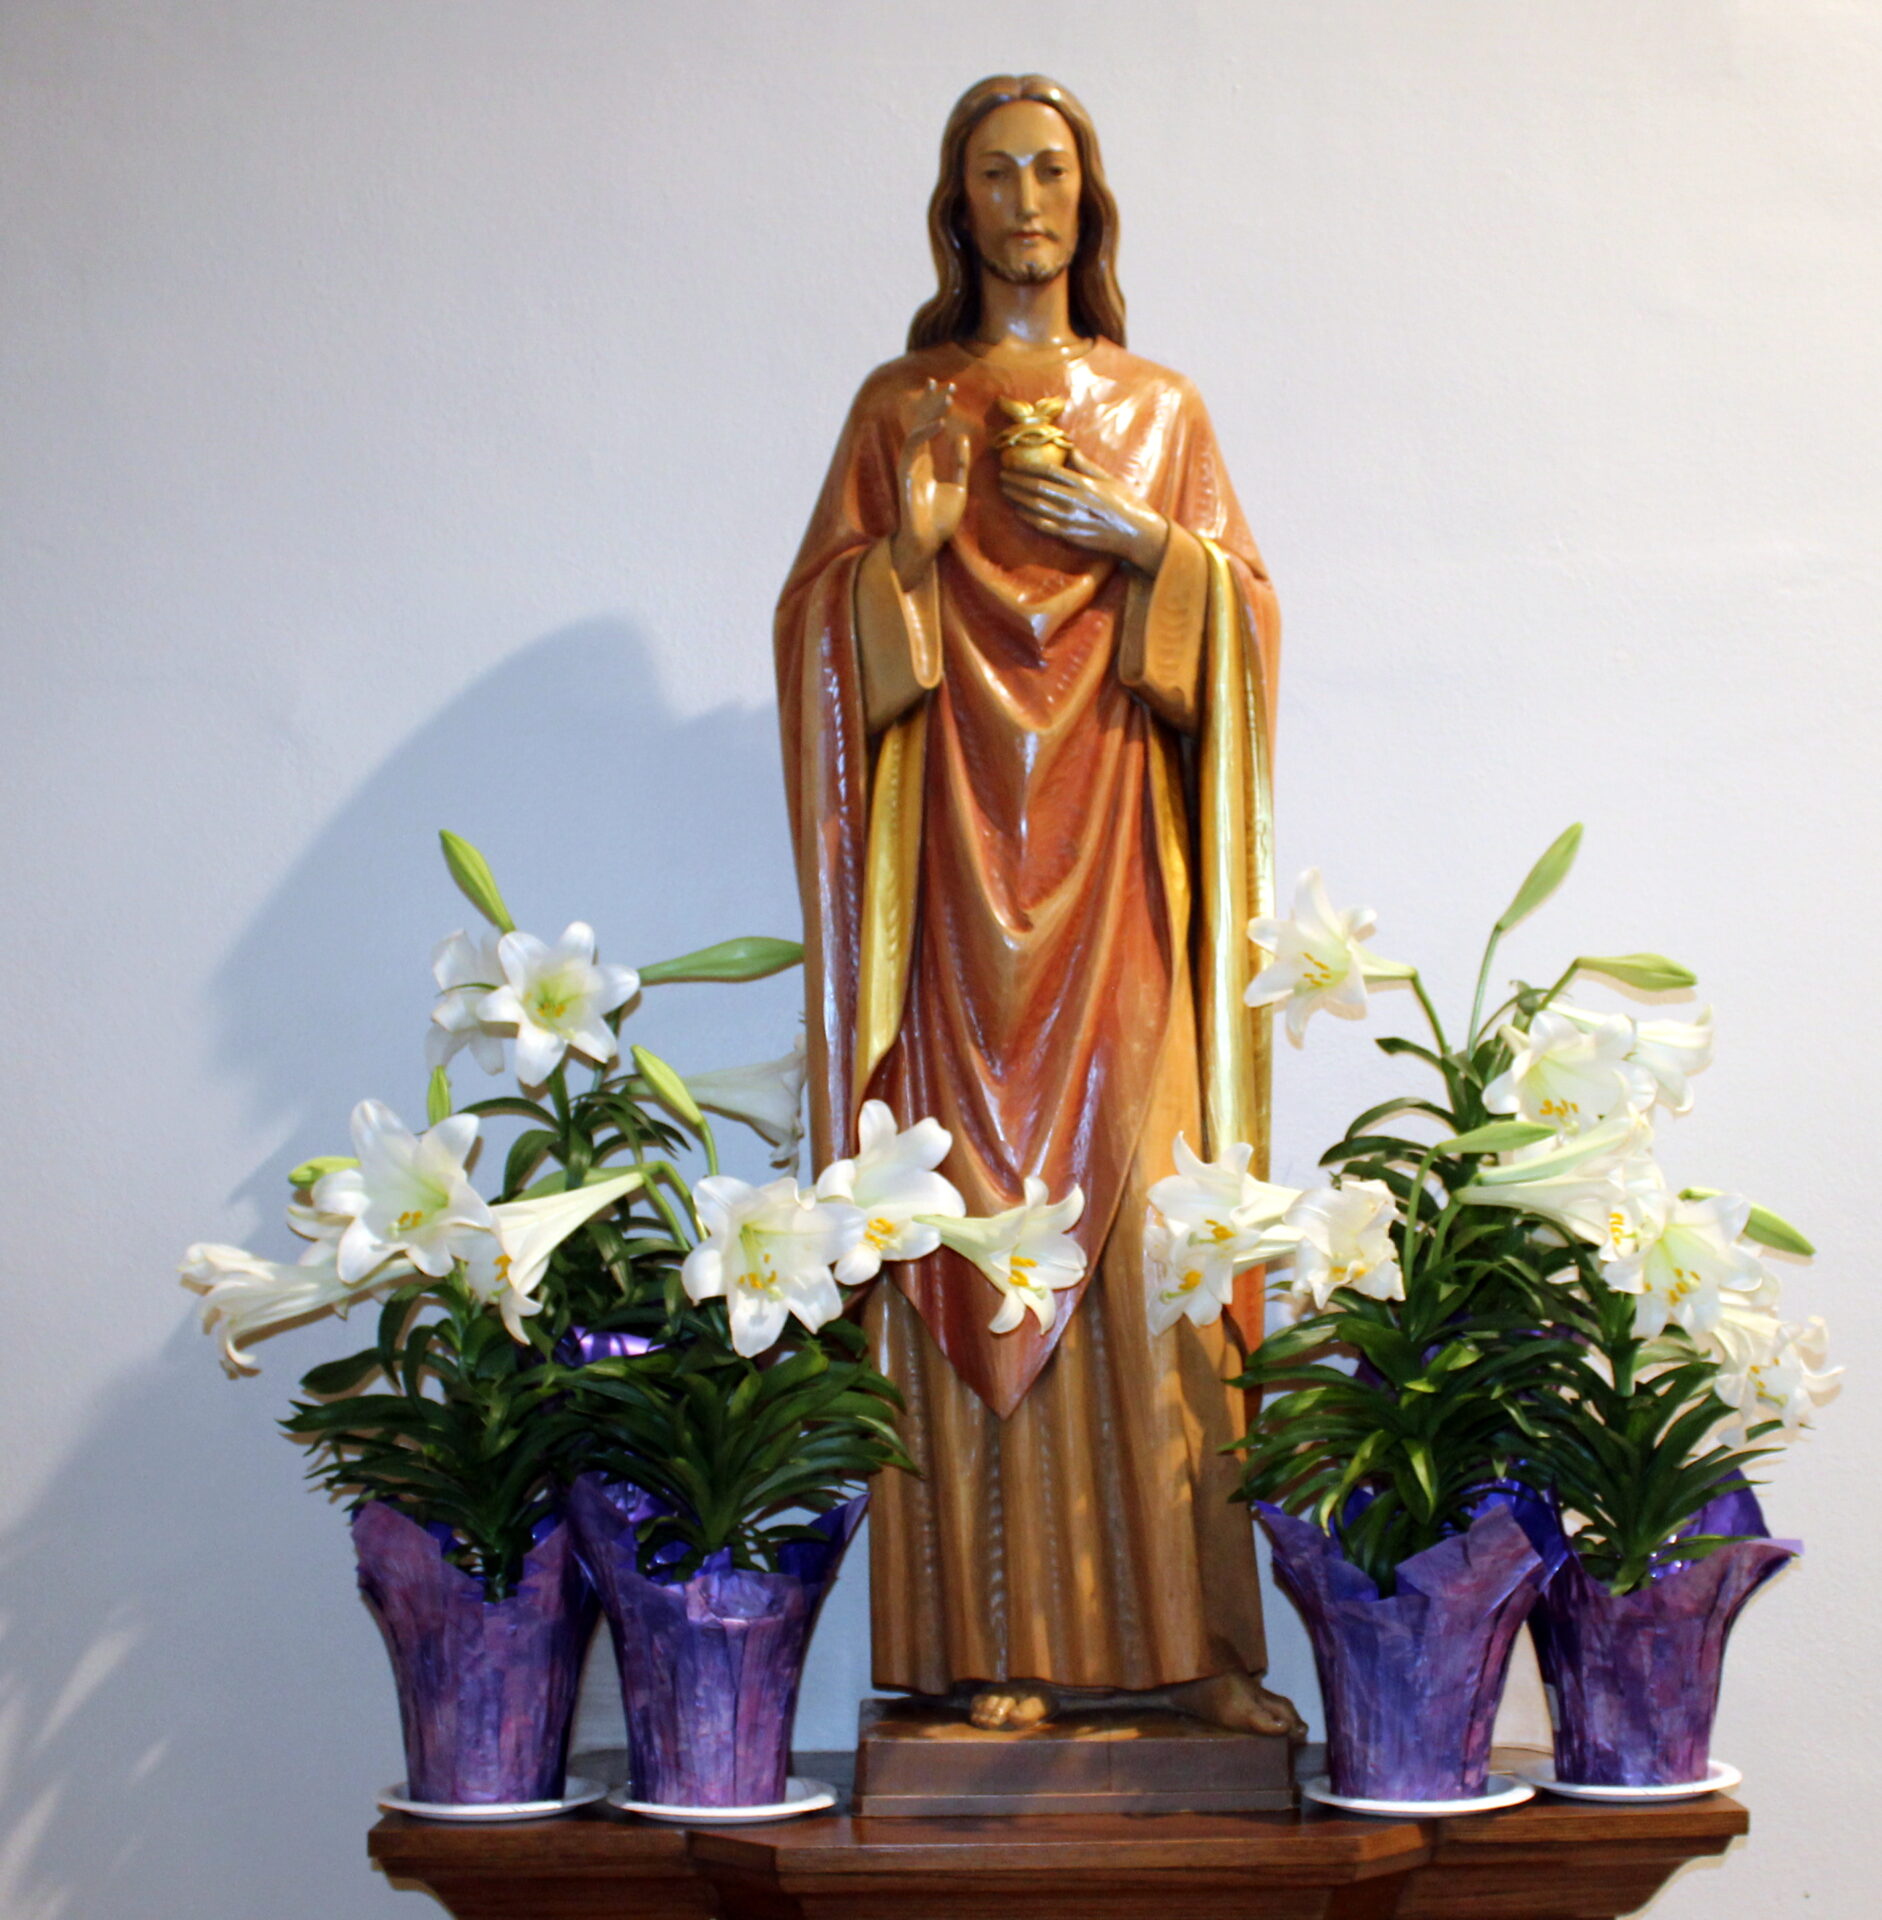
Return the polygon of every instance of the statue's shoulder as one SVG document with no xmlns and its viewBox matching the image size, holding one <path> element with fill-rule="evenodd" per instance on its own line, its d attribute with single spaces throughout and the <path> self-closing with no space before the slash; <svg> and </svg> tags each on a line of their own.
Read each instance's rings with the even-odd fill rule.
<svg viewBox="0 0 1882 1920">
<path fill-rule="evenodd" d="M 1129 351 L 1107 339 L 1101 339 L 1093 350 L 1091 358 L 1094 369 L 1113 381 L 1136 392 L 1163 398 L 1181 408 L 1200 410 L 1203 404 L 1198 389 L 1188 377 L 1173 369 Z"/>
<path fill-rule="evenodd" d="M 852 414 L 861 417 L 896 411 L 922 392 L 930 379 L 944 381 L 958 370 L 961 357 L 958 349 L 945 345 L 905 353 L 874 368 L 861 383 L 852 406 Z"/>
</svg>

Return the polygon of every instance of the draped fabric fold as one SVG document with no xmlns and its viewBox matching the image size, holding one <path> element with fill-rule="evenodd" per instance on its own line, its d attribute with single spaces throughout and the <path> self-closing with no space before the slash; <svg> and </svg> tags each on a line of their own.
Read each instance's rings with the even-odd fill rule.
<svg viewBox="0 0 1882 1920">
<path fill-rule="evenodd" d="M 946 1171 L 978 1214 L 1017 1204 L 1026 1177 L 1084 1189 L 1089 1275 L 1049 1330 L 988 1331 L 999 1297 L 978 1271 L 946 1250 L 897 1269 L 869 1305 L 881 1357 L 912 1401 L 906 1429 L 925 1476 L 887 1475 L 875 1503 L 878 1680 L 934 1692 L 959 1679 L 1028 1675 L 1074 1685 L 1149 1686 L 1261 1662 L 1249 1527 L 1217 1448 L 1239 1431 L 1238 1349 L 1231 1327 L 1148 1334 L 1141 1243 L 1148 1194 L 1179 1130 L 1212 1151 L 1246 1138 L 1265 1154 L 1266 1033 L 1240 1000 L 1254 961 L 1245 923 L 1267 907 L 1268 761 L 1277 624 L 1274 600 L 1193 387 L 1102 340 L 1085 356 L 1029 374 L 945 345 L 880 368 L 859 393 L 777 616 L 780 711 L 806 925 L 814 1148 L 820 1162 L 849 1148 L 861 1099 L 885 1098 L 905 1124 L 932 1113 L 954 1136 Z M 1154 580 L 1028 528 L 1004 502 L 992 443 L 1002 401 L 1057 395 L 1078 452 L 1131 485 L 1171 522 L 1170 543 Z M 972 448 L 966 512 L 924 595 L 902 594 L 887 566 L 899 451 L 929 379 L 949 382 Z"/>
</svg>

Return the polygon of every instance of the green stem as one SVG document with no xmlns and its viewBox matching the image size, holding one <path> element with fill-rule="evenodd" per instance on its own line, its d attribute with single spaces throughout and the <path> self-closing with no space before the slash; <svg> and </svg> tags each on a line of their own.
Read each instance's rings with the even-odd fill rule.
<svg viewBox="0 0 1882 1920">
<path fill-rule="evenodd" d="M 663 1181 L 670 1182 L 685 1199 L 689 1214 L 693 1212 L 690 1189 L 677 1168 L 665 1160 L 649 1161 L 636 1146 L 635 1166 L 644 1175 L 642 1190 L 660 1213 L 672 1237 L 675 1249 L 685 1252 L 695 1243 L 683 1226 L 680 1217 L 657 1183 Z"/>
<path fill-rule="evenodd" d="M 1463 1103 L 1463 1085 L 1453 1064 L 1446 1037 L 1436 1009 L 1428 994 L 1419 971 L 1414 968 L 1409 982 L 1428 1022 L 1439 1059 L 1456 1126 L 1461 1129 L 1471 1124 L 1460 1112 Z"/>
<path fill-rule="evenodd" d="M 1437 1012 L 1426 990 L 1420 973 L 1415 969 L 1410 976 L 1410 983 L 1417 998 L 1427 1017 L 1439 1056 L 1448 1057 L 1448 1044 Z"/>
<path fill-rule="evenodd" d="M 1568 985 L 1578 970 L 1578 963 L 1571 963 L 1543 997 L 1536 1010 L 1538 1013 L 1548 1007 L 1551 1001 Z"/>
<path fill-rule="evenodd" d="M 1437 1152 L 1435 1147 L 1426 1152 L 1418 1164 L 1407 1199 L 1400 1267 L 1406 1297 L 1409 1303 L 1415 1261 L 1414 1256 L 1415 1229 L 1424 1187 Z"/>
<path fill-rule="evenodd" d="M 716 1175 L 720 1173 L 720 1164 L 716 1144 L 716 1138 L 710 1120 L 702 1113 L 698 1130 L 703 1144 L 708 1165 L 709 1174 Z"/>
<path fill-rule="evenodd" d="M 1494 925 L 1487 942 L 1474 994 L 1466 1047 L 1466 1056 L 1474 1056 L 1479 1036 L 1479 1024 L 1483 1002 L 1495 953 L 1501 937 L 1502 928 Z"/>
</svg>

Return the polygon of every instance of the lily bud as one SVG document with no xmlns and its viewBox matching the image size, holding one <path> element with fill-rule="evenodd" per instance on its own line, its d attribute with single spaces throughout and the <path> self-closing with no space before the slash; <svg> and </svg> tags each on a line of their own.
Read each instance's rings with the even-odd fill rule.
<svg viewBox="0 0 1882 1920">
<path fill-rule="evenodd" d="M 667 1107 L 688 1126 L 697 1129 L 703 1124 L 703 1112 L 683 1079 L 669 1064 L 643 1047 L 637 1045 L 632 1048 L 632 1055 L 637 1071 L 654 1097 Z"/>
<path fill-rule="evenodd" d="M 1581 956 L 1575 963 L 1576 970 L 1598 974 L 1643 991 L 1665 991 L 1689 988 L 1696 984 L 1697 976 L 1690 970 L 1662 955 L 1649 952 L 1637 952 L 1618 956 Z"/>
<path fill-rule="evenodd" d="M 1574 862 L 1584 830 L 1578 822 L 1565 830 L 1550 846 L 1531 869 L 1509 906 L 1495 924 L 1497 934 L 1507 933 L 1542 905 L 1562 884 Z"/>
<path fill-rule="evenodd" d="M 803 955 L 802 943 L 769 937 L 747 936 L 723 941 L 676 958 L 646 966 L 639 970 L 643 985 L 683 982 L 741 982 L 766 977 L 801 963 Z"/>
<path fill-rule="evenodd" d="M 350 1156 L 328 1155 L 311 1158 L 291 1170 L 287 1177 L 290 1187 L 297 1189 L 311 1189 L 327 1174 L 338 1170 L 355 1168 L 360 1164 L 356 1158 Z"/>
<path fill-rule="evenodd" d="M 441 830 L 439 836 L 446 864 L 455 882 L 479 912 L 504 933 L 514 932 L 515 923 L 497 887 L 485 857 L 472 844 L 447 830 Z"/>
</svg>

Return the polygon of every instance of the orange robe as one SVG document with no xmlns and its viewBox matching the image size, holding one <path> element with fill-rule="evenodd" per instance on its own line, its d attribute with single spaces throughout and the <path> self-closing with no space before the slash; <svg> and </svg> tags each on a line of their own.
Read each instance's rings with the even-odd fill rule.
<svg viewBox="0 0 1882 1920">
<path fill-rule="evenodd" d="M 868 1305 L 880 1363 L 909 1399 L 903 1434 L 922 1473 L 880 1477 L 871 1526 L 876 1682 L 936 1694 L 962 1682 L 1031 1678 L 1072 1686 L 1142 1688 L 1265 1665 L 1249 1516 L 1228 1500 L 1236 1468 L 1217 1450 L 1242 1429 L 1235 1325 L 1149 1333 L 1141 1246 L 1149 1185 L 1170 1171 L 1174 1134 L 1217 1153 L 1234 1137 L 1265 1147 L 1265 1026 L 1239 1002 L 1253 963 L 1245 919 L 1265 907 L 1266 761 L 1278 624 L 1273 596 L 1192 386 L 1102 340 L 1082 357 L 1034 370 L 995 365 L 957 344 L 920 351 L 877 370 L 859 393 L 777 616 L 781 724 L 806 922 L 813 1140 L 818 1163 L 853 1149 L 853 1115 L 865 1097 L 886 1099 L 903 1124 L 933 1114 L 954 1136 L 945 1171 L 977 1214 L 1018 1204 L 1026 1176 L 1084 1189 L 1085 1286 L 1062 1295 L 1052 1330 L 988 1331 L 1000 1296 L 971 1265 L 947 1250 L 896 1268 Z M 1132 486 L 1172 523 L 1156 579 L 1026 527 L 998 489 L 999 400 L 1055 396 L 1077 450 Z M 951 383 L 972 448 L 967 512 L 923 591 L 904 594 L 889 563 L 900 449 L 927 380 Z"/>
</svg>

